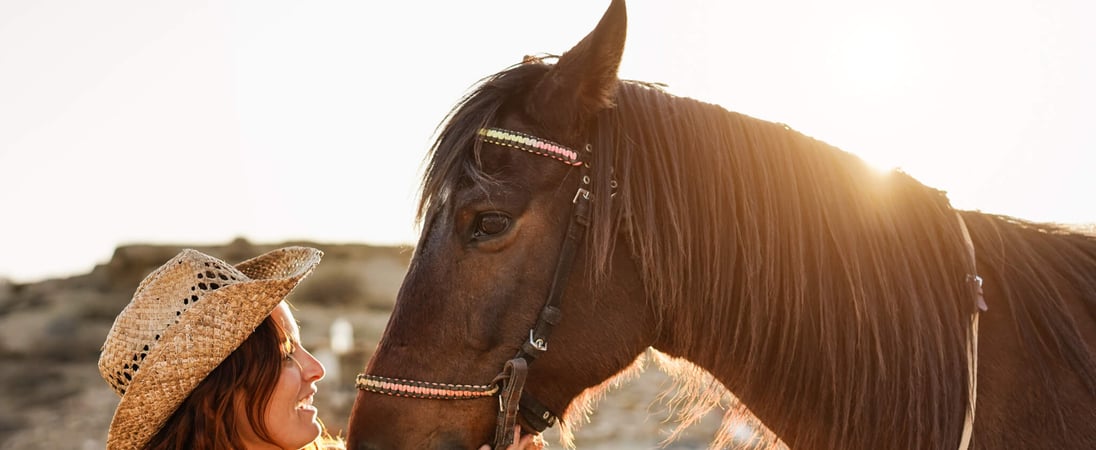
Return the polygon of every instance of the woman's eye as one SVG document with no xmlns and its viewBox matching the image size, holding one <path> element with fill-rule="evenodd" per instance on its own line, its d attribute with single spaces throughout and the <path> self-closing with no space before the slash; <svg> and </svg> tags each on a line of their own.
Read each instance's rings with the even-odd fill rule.
<svg viewBox="0 0 1096 450">
<path fill-rule="evenodd" d="M 489 238 L 504 232 L 509 228 L 511 222 L 511 218 L 505 214 L 497 213 L 485 213 L 477 216 L 473 232 L 473 239 L 482 239 Z"/>
</svg>

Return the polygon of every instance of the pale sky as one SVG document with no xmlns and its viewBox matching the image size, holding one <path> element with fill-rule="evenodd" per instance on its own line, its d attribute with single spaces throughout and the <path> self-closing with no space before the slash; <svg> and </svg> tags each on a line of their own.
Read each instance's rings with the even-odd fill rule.
<svg viewBox="0 0 1096 450">
<path fill-rule="evenodd" d="M 218 244 L 239 236 L 261 243 L 303 238 L 322 242 L 413 243 L 417 235 L 413 217 L 422 160 L 436 124 L 475 81 L 535 53 L 562 53 L 585 35 L 599 19 L 609 0 L 321 1 L 2 0 L 0 12 L 0 276 L 23 281 L 87 272 L 122 243 Z M 754 1 L 629 1 L 629 32 L 621 77 L 669 83 L 669 90 L 759 118 L 780 122 L 886 167 L 901 167 L 928 185 L 947 190 L 955 206 L 1043 221 L 1096 223 L 1096 26 L 1096 8 L 1090 0 Z"/>
</svg>

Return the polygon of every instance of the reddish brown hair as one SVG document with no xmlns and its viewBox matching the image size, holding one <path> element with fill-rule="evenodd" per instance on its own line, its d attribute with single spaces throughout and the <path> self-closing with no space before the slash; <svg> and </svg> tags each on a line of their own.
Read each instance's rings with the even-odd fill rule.
<svg viewBox="0 0 1096 450">
<path fill-rule="evenodd" d="M 261 439 L 269 441 L 269 434 L 263 421 L 268 400 L 272 394 L 286 356 L 288 334 L 272 317 L 267 317 L 245 341 L 202 381 L 172 415 L 145 447 L 149 450 L 163 450 L 181 448 L 196 449 L 243 448 L 243 443 L 233 424 L 242 407 L 252 429 Z"/>
</svg>

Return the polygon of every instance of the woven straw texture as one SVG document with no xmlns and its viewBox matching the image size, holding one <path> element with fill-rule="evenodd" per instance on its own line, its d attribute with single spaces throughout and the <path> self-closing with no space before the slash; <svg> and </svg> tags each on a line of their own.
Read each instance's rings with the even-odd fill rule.
<svg viewBox="0 0 1096 450">
<path fill-rule="evenodd" d="M 194 250 L 185 250 L 149 275 L 141 282 L 132 300 L 117 318 L 103 346 L 99 362 L 100 373 L 121 397 L 108 433 L 107 449 L 137 449 L 145 445 L 195 387 L 233 351 L 238 347 L 289 293 L 319 262 L 323 252 L 305 247 L 288 247 L 264 254 L 234 266 Z"/>
</svg>

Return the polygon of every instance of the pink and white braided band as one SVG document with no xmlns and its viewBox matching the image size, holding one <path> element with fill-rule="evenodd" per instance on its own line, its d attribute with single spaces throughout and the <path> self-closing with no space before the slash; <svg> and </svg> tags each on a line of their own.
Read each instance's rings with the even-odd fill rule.
<svg viewBox="0 0 1096 450">
<path fill-rule="evenodd" d="M 557 143 L 534 136 L 516 131 L 493 127 L 491 128 L 480 128 L 477 133 L 480 140 L 487 143 L 508 147 L 551 158 L 572 166 L 578 166 L 582 164 L 576 151 Z"/>
</svg>

